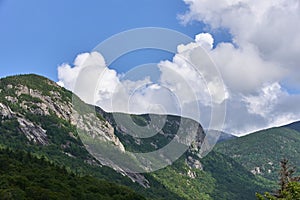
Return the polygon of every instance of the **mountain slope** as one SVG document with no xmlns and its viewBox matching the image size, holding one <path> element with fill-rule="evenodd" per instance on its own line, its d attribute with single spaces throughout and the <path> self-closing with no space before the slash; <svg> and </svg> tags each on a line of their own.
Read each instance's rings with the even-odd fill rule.
<svg viewBox="0 0 300 200">
<path fill-rule="evenodd" d="M 292 129 L 297 131 L 300 132 L 300 122 L 293 122 L 293 123 L 283 126 L 284 127 Z"/>
<path fill-rule="evenodd" d="M 178 160 L 171 166 L 153 173 L 154 177 L 165 185 L 172 191 L 174 191 L 185 199 L 204 199 L 231 200 L 238 199 L 250 200 L 255 199 L 255 192 L 262 191 L 270 191 L 271 189 L 268 185 L 268 181 L 264 179 L 258 179 L 241 165 L 225 155 L 212 151 L 205 158 L 201 159 L 201 169 L 190 168 L 184 161 L 182 158 Z"/>
<path fill-rule="evenodd" d="M 146 199 L 124 186 L 121 186 L 91 177 L 86 176 L 84 177 L 80 177 L 66 171 L 66 169 L 54 165 L 44 160 L 43 157 L 39 159 L 27 153 L 20 151 L 16 152 L 6 149 L 0 149 L 0 199 L 108 199 L 106 200 L 112 199 Z"/>
<path fill-rule="evenodd" d="M 107 180 L 130 187 L 140 194 L 150 199 L 253 199 L 255 191 L 264 191 L 268 189 L 262 186 L 262 182 L 229 157 L 223 154 L 212 152 L 202 160 L 199 153 L 205 135 L 200 124 L 194 121 L 176 116 L 155 116 L 166 119 L 158 134 L 150 138 L 137 139 L 129 134 L 133 131 L 130 126 L 126 129 L 115 121 L 115 115 L 123 115 L 130 118 L 138 125 L 145 127 L 151 123 L 150 115 L 130 115 L 104 112 L 101 108 L 96 108 L 96 115 L 90 115 L 89 110 L 94 109 L 89 105 L 85 104 L 78 98 L 70 92 L 60 87 L 56 83 L 37 75 L 23 75 L 8 77 L 0 80 L 0 147 L 8 147 L 14 150 L 21 149 L 39 157 L 43 156 L 48 160 L 60 166 L 64 166 L 70 171 L 78 175 L 90 175 L 94 177 Z M 189 125 L 185 131 L 196 130 L 196 141 L 181 158 L 170 166 L 155 172 L 142 174 L 129 173 L 123 170 L 121 166 L 113 165 L 114 170 L 107 166 L 107 160 L 96 159 L 85 149 L 90 147 L 82 143 L 79 130 L 88 130 L 91 134 L 87 135 L 87 139 L 97 139 L 103 144 L 112 146 L 121 152 L 125 150 L 133 152 L 149 152 L 157 150 L 171 142 L 176 136 L 181 121 L 186 121 Z M 158 129 L 159 125 L 153 124 L 154 129 Z M 91 125 L 97 120 L 97 126 Z M 248 185 L 248 187 L 237 187 L 242 185 Z"/>
<path fill-rule="evenodd" d="M 14 149 L 22 149 L 32 153 L 38 156 L 44 156 L 49 160 L 59 165 L 64 166 L 76 174 L 89 175 L 99 178 L 104 179 L 128 186 L 143 194 L 146 194 L 149 198 L 158 199 L 165 196 L 175 199 L 179 199 L 178 195 L 173 194 L 167 190 L 161 190 L 164 186 L 152 179 L 152 187 L 146 190 L 142 185 L 143 177 L 140 185 L 127 177 L 108 167 L 104 166 L 90 155 L 78 136 L 77 129 L 75 125 L 76 121 L 71 114 L 72 110 L 72 93 L 60 87 L 55 83 L 43 77 L 36 75 L 22 75 L 4 78 L 0 80 L 0 115 L 1 119 L 0 124 L 0 146 L 7 147 Z M 106 138 L 107 142 L 118 142 L 116 136 L 107 131 L 103 130 L 102 134 L 107 134 L 111 137 Z"/>
<path fill-rule="evenodd" d="M 278 178 L 279 163 L 283 158 L 287 158 L 290 162 L 290 164 L 299 168 L 300 166 L 300 134 L 297 130 L 299 126 L 299 122 L 291 125 L 280 127 L 272 128 L 260 131 L 232 140 L 221 143 L 216 146 L 215 150 L 229 156 L 241 164 L 254 174 L 257 174 L 274 181 Z"/>
<path fill-rule="evenodd" d="M 67 171 L 65 168 L 57 166 L 45 161 L 43 157 L 39 159 L 31 155 L 31 154 L 20 151 L 16 152 L 6 149 L 0 149 L 0 199 L 103 199 L 110 200 L 117 199 L 130 200 L 134 199 L 138 200 L 146 199 L 124 186 L 120 186 L 106 181 L 87 176 L 81 177 Z"/>
</svg>

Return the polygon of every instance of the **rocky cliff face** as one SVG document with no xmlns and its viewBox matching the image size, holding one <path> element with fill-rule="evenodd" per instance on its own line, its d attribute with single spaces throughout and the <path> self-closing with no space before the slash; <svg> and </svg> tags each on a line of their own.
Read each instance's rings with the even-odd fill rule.
<svg viewBox="0 0 300 200">
<path fill-rule="evenodd" d="M 65 151 L 71 146 L 78 145 L 84 148 L 82 143 L 78 142 L 74 143 L 70 141 L 73 139 L 80 141 L 77 131 L 81 130 L 89 134 L 89 137 L 99 139 L 104 142 L 111 144 L 124 153 L 125 149 L 118 137 L 114 133 L 114 127 L 108 121 L 92 112 L 80 113 L 74 108 L 72 101 L 72 94 L 49 80 L 35 75 L 26 75 L 24 76 L 17 76 L 5 78 L 0 80 L 0 111 L 1 125 L 3 126 L 8 122 L 15 122 L 14 127 L 10 127 L 15 132 L 21 132 L 27 139 L 29 143 L 41 146 L 56 145 L 61 147 L 60 150 L 65 154 L 71 157 L 76 158 L 71 152 Z M 53 140 L 53 134 L 51 137 L 51 126 L 56 126 L 57 130 L 54 134 L 60 135 L 59 127 L 67 126 L 72 127 L 72 132 L 68 132 L 68 136 L 60 136 L 68 141 L 61 141 Z M 118 165 L 113 168 L 123 174 L 128 176 L 134 181 L 138 182 L 148 188 L 146 179 L 141 175 L 130 174 L 123 171 Z M 94 165 L 96 162 L 87 157 L 86 162 Z M 49 125 L 47 119 L 56 121 Z M 104 160 L 102 164 L 107 165 Z"/>
<path fill-rule="evenodd" d="M 72 125 L 84 130 L 88 129 L 91 134 L 95 136 L 102 137 L 103 140 L 112 142 L 122 150 L 124 150 L 124 148 L 114 133 L 113 127 L 106 121 L 100 120 L 96 120 L 93 115 L 88 113 L 80 116 L 74 108 L 70 97 L 62 96 L 69 92 L 67 92 L 59 86 L 49 80 L 38 77 L 41 81 L 42 87 L 46 89 L 49 88 L 53 90 L 47 91 L 39 91 L 34 85 L 28 86 L 22 81 L 10 83 L 9 79 L 2 81 L 1 95 L 2 99 L 0 106 L 0 114 L 3 120 L 5 118 L 16 118 L 19 124 L 19 127 L 29 140 L 39 144 L 45 145 L 49 144 L 46 134 L 47 130 L 42 129 L 41 125 L 34 122 L 27 118 L 28 113 L 38 116 L 48 116 L 53 115 L 63 120 L 68 122 Z M 23 80 L 29 77 L 21 76 L 17 79 Z M 6 86 L 5 82 L 9 82 Z M 96 122 L 99 124 L 92 124 Z"/>
<path fill-rule="evenodd" d="M 4 103 L 0 103 L 0 113 L 2 120 L 11 119 L 17 119 L 18 125 L 19 123 L 19 128 L 27 138 L 29 141 L 33 141 L 35 143 L 45 145 L 49 144 L 49 143 L 46 132 L 41 126 L 34 123 L 27 119 L 26 118 L 22 113 L 12 111 L 12 109 L 8 106 L 10 105 L 5 105 Z M 10 102 L 16 106 L 17 106 L 19 102 L 17 97 L 7 96 L 5 96 L 5 100 L 6 99 Z M 29 107 L 25 106 L 25 101 L 22 101 L 19 105 L 20 107 L 28 109 L 27 108 Z M 6 87 L 13 89 L 13 88 L 10 84 Z M 36 113 L 36 110 L 32 110 L 33 113 Z"/>
<path fill-rule="evenodd" d="M 62 141 L 61 147 L 63 151 L 70 146 L 72 140 L 80 140 L 77 131 L 80 130 L 88 134 L 89 138 L 100 140 L 113 145 L 122 152 L 126 150 L 135 151 L 155 151 L 174 140 L 179 143 L 186 144 L 193 138 L 185 137 L 178 137 L 176 134 L 180 128 L 181 122 L 186 121 L 184 132 L 194 132 L 193 136 L 197 138 L 193 143 L 188 152 L 195 156 L 187 156 L 186 163 L 192 168 L 202 169 L 198 154 L 199 154 L 204 136 L 202 128 L 198 123 L 193 121 L 174 116 L 164 116 L 165 124 L 161 127 L 154 125 L 148 129 L 157 130 L 158 133 L 150 139 L 139 139 L 129 134 L 132 130 L 125 125 L 116 122 L 112 114 L 105 112 L 99 108 L 96 108 L 96 112 L 82 112 L 74 108 L 72 100 L 72 93 L 59 86 L 55 83 L 45 78 L 34 75 L 26 75 L 5 78 L 0 80 L 0 112 L 1 124 L 8 120 L 16 120 L 17 126 L 16 128 L 25 135 L 28 141 L 34 144 L 44 146 L 50 145 L 57 142 L 55 134 L 62 134 L 60 133 L 51 131 L 53 126 L 58 127 L 67 127 L 68 133 L 67 137 L 69 141 Z M 125 175 L 129 176 L 132 180 L 138 182 L 145 187 L 149 187 L 149 183 L 143 175 L 129 173 L 124 171 L 121 166 L 114 166 L 113 168 Z M 151 124 L 151 120 L 147 114 L 142 116 L 130 116 L 138 123 Z M 66 150 L 64 153 L 72 157 L 77 157 Z M 47 119 L 54 121 L 56 122 L 52 124 L 47 123 Z M 103 165 L 111 165 L 111 163 L 106 163 L 102 160 Z M 190 173 L 189 176 L 195 176 Z M 169 158 L 165 157 L 166 161 Z M 86 161 L 91 162 L 91 160 Z"/>
</svg>

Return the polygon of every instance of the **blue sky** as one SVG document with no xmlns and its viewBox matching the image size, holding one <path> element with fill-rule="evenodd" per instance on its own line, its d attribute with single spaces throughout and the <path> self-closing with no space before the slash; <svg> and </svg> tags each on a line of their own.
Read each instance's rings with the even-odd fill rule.
<svg viewBox="0 0 300 200">
<path fill-rule="evenodd" d="M 284 0 L 262 1 L 245 0 L 242 4 L 235 0 L 224 1 L 221 5 L 218 0 L 91 0 L 84 1 L 73 0 L 0 0 L 0 77 L 11 75 L 29 73 L 36 73 L 62 83 L 69 89 L 77 76 L 73 64 L 75 58 L 87 58 L 94 59 L 93 55 L 81 54 L 90 51 L 97 45 L 115 34 L 135 28 L 148 27 L 160 27 L 172 29 L 183 33 L 191 37 L 200 36 L 200 40 L 195 40 L 195 44 L 200 46 L 202 41 L 208 47 L 207 52 L 218 67 L 227 90 L 228 96 L 226 96 L 227 109 L 225 127 L 225 131 L 237 134 L 243 134 L 259 129 L 286 124 L 293 121 L 300 120 L 300 84 L 299 67 L 300 31 L 299 26 L 295 26 L 300 20 L 300 4 L 295 1 Z M 168 59 L 172 59 L 174 55 L 156 50 L 145 50 L 130 53 L 121 57 L 112 64 L 111 79 L 107 80 L 110 87 L 115 81 L 126 86 L 126 82 L 119 80 L 120 74 L 125 72 L 141 64 L 155 62 Z M 159 102 L 163 105 L 169 105 L 170 101 L 163 102 L 163 91 L 154 99 L 138 99 L 144 103 L 141 107 L 141 112 L 148 111 L 143 105 L 149 105 L 153 102 Z M 188 74 L 184 78 L 194 85 L 195 89 L 199 90 L 197 84 L 199 77 Z M 176 61 L 164 65 L 171 65 L 177 69 L 179 74 L 183 73 L 181 64 Z M 152 96 L 155 88 L 150 82 L 147 95 Z M 207 106 L 200 94 L 198 101 L 206 111 Z M 166 74 L 158 78 L 163 81 L 173 81 L 164 79 L 173 78 Z M 188 46 L 189 53 L 193 53 L 193 46 Z M 58 81 L 58 69 L 61 69 L 61 77 Z M 102 88 L 104 94 L 112 88 Z M 98 104 L 105 108 L 104 101 Z M 177 15 L 183 15 L 180 22 Z M 213 48 L 209 48 L 212 41 L 214 41 Z M 218 88 L 212 81 L 211 86 Z M 206 31 L 211 35 L 202 35 Z M 114 94 L 110 93 L 106 101 Z M 184 91 L 177 91 L 183 95 Z M 176 87 L 176 81 L 173 86 Z"/>
<path fill-rule="evenodd" d="M 105 1 L 93 0 L 83 1 L 75 0 L 45 0 L 41 1 L 35 0 L 3 0 L 0 4 L 0 53 L 1 57 L 0 62 L 0 76 L 3 77 L 9 75 L 28 73 L 35 73 L 43 75 L 57 81 L 57 66 L 65 62 L 72 63 L 77 54 L 90 51 L 100 42 L 115 34 L 129 29 L 148 26 L 161 27 L 173 29 L 193 37 L 203 30 L 203 24 L 199 22 L 194 22 L 188 25 L 184 26 L 180 24 L 177 18 L 177 14 L 182 14 L 187 11 L 187 7 L 182 0 L 131 0 L 127 1 L 119 0 L 109 0 Z M 128 66 L 143 63 L 141 51 L 140 53 L 130 55 L 120 61 L 123 65 Z M 170 58 L 169 54 L 160 54 L 153 52 L 147 54 L 156 61 L 165 58 Z M 228 36 L 224 36 L 216 33 L 217 37 L 215 40 L 221 40 L 228 39 Z"/>
</svg>

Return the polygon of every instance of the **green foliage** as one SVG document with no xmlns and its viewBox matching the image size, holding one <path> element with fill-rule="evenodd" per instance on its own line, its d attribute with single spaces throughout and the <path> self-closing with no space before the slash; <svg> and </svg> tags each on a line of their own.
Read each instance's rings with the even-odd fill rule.
<svg viewBox="0 0 300 200">
<path fill-rule="evenodd" d="M 215 179 L 210 175 L 198 169 L 190 169 L 185 162 L 183 157 L 176 161 L 173 165 L 152 173 L 152 176 L 159 181 L 164 185 L 171 191 L 177 194 L 184 199 L 193 200 L 193 199 L 206 200 L 211 200 L 212 198 L 210 195 L 214 189 Z M 194 174 L 196 176 L 195 178 L 188 176 L 189 172 Z"/>
<path fill-rule="evenodd" d="M 151 181 L 151 189 L 146 189 L 136 183 L 134 183 L 127 177 L 125 177 L 108 167 L 103 166 L 99 166 L 99 162 L 96 162 L 83 147 L 79 140 L 77 141 L 69 136 L 68 131 L 63 128 L 63 123 L 58 126 L 54 123 L 48 123 L 52 121 L 45 122 L 47 118 L 40 121 L 44 128 L 46 128 L 53 143 L 49 145 L 45 146 L 39 146 L 29 142 L 22 132 L 16 133 L 18 125 L 12 123 L 12 125 L 6 126 L 6 132 L 0 134 L 0 143 L 13 149 L 23 149 L 34 154 L 39 157 L 45 156 L 44 158 L 54 163 L 59 166 L 65 166 L 70 171 L 80 176 L 89 175 L 94 177 L 112 181 L 116 183 L 128 186 L 137 191 L 138 193 L 146 195 L 150 199 L 167 199 L 163 197 L 169 197 L 172 199 L 180 199 L 178 196 L 169 191 L 160 183 L 150 177 L 147 179 Z M 61 143 L 54 143 L 55 142 L 61 142 L 62 140 L 64 144 L 69 144 L 67 148 L 62 148 Z M 70 157 L 63 152 L 69 153 L 76 157 Z M 94 165 L 88 164 L 87 160 L 94 162 Z M 16 140 L 17 136 L 21 138 Z M 47 129 L 50 127 L 54 129 Z M 50 135 L 53 134 L 54 138 Z"/>
<path fill-rule="evenodd" d="M 228 141 L 217 144 L 215 150 L 228 156 L 232 158 L 236 161 L 243 165 L 249 171 L 253 170 L 255 167 L 259 167 L 261 172 L 261 176 L 274 181 L 277 181 L 279 166 L 275 163 L 279 163 L 281 159 L 285 157 L 289 160 L 292 165 L 296 166 L 300 166 L 300 158 L 299 154 L 300 150 L 300 132 L 296 131 L 296 130 L 284 127 L 277 128 L 273 128 L 261 131 L 245 136 Z"/>
<path fill-rule="evenodd" d="M 279 175 L 280 173 L 279 184 L 280 188 L 273 194 L 268 193 L 270 192 L 265 192 L 264 195 L 257 193 L 256 195 L 258 200 L 300 200 L 300 185 L 299 180 L 300 182 L 300 176 L 293 176 L 295 169 L 290 167 L 288 164 L 288 160 L 284 158 L 281 162 L 281 169 Z"/>
<path fill-rule="evenodd" d="M 241 200 L 239 199 L 247 200 L 251 200 L 255 198 L 255 191 L 262 191 L 271 189 L 265 186 L 266 180 L 262 178 L 259 179 L 249 172 L 242 166 L 229 157 L 213 151 L 202 159 L 201 162 L 203 166 L 203 170 L 190 168 L 185 161 L 185 156 L 192 156 L 188 154 L 182 157 L 170 166 L 167 167 L 151 174 L 154 178 L 163 184 L 169 190 L 174 192 L 184 199 L 200 199 Z M 195 177 L 187 175 L 193 173 Z"/>
<path fill-rule="evenodd" d="M 128 200 L 134 199 L 139 200 L 146 199 L 124 186 L 120 186 L 109 182 L 88 176 L 80 177 L 68 172 L 64 167 L 60 167 L 47 162 L 43 159 L 38 159 L 30 154 L 19 151 L 16 152 L 6 149 L 0 151 L 0 199 L 108 199 L 119 199 Z"/>
<path fill-rule="evenodd" d="M 205 157 L 201 160 L 203 164 L 204 171 L 209 172 L 214 179 L 216 180 L 214 190 L 211 194 L 214 199 L 241 199 L 245 200 L 248 199 L 250 200 L 255 198 L 255 191 L 262 191 L 268 189 L 260 184 L 261 180 L 258 180 L 254 175 L 249 172 L 241 165 L 229 157 L 218 152 L 212 151 Z"/>
<path fill-rule="evenodd" d="M 0 120 L 0 143 L 4 146 L 10 146 L 10 147 L 18 149 L 19 148 L 24 148 L 26 145 L 27 138 L 25 136 L 18 128 L 19 124 L 17 120 L 18 119 L 13 118 L 12 119 Z"/>
<path fill-rule="evenodd" d="M 25 101 L 33 103 L 41 103 L 42 101 L 42 100 L 36 97 L 32 97 L 31 95 L 27 94 L 21 94 L 18 98 L 19 101 Z"/>
<path fill-rule="evenodd" d="M 48 96 L 52 96 L 50 92 L 59 92 L 65 102 L 71 102 L 72 97 L 72 93 L 64 88 L 60 87 L 54 82 L 44 77 L 38 75 L 32 74 L 26 74 L 28 75 L 23 75 L 11 76 L 4 78 L 0 80 L 0 88 L 4 89 L 6 94 L 11 96 L 15 96 L 14 90 L 12 89 L 7 88 L 8 85 L 16 86 L 21 85 L 27 86 L 28 88 L 42 92 L 42 94 Z"/>
<path fill-rule="evenodd" d="M 149 119 L 147 115 L 130 115 L 130 116 L 134 123 L 138 125 L 139 126 L 147 126 L 149 122 Z"/>
</svg>

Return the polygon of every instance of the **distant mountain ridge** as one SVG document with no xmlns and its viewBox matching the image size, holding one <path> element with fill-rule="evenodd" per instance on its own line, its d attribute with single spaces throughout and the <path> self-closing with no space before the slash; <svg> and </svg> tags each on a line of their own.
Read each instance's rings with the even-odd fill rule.
<svg viewBox="0 0 300 200">
<path fill-rule="evenodd" d="M 233 135 L 232 134 L 221 131 L 215 130 L 209 130 L 209 132 L 208 134 L 213 134 L 217 135 L 218 139 L 217 138 L 217 143 L 222 142 L 229 140 L 231 140 L 237 138 L 237 136 Z M 205 130 L 206 135 L 208 131 L 208 130 Z"/>
<path fill-rule="evenodd" d="M 279 127 L 275 127 L 255 132 L 251 134 L 218 144 L 216 146 L 215 150 L 224 154 L 232 158 L 241 164 L 247 169 L 254 174 L 262 176 L 271 180 L 276 181 L 278 177 L 279 163 L 283 158 L 287 158 L 292 166 L 294 166 L 300 170 L 300 122 L 296 122 Z"/>
<path fill-rule="evenodd" d="M 296 121 L 298 122 L 294 122 L 283 126 L 281 127 L 284 127 L 296 130 L 296 131 L 300 132 L 300 121 Z"/>
</svg>

